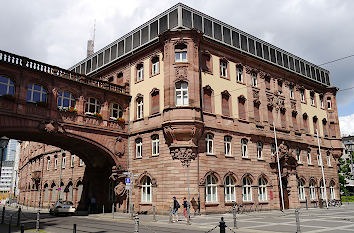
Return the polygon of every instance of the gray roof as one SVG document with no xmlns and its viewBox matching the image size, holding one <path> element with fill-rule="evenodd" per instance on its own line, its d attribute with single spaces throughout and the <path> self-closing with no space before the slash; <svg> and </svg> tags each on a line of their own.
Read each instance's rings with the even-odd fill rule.
<svg viewBox="0 0 354 233">
<path fill-rule="evenodd" d="M 330 85 L 330 72 L 322 68 L 266 42 L 220 21 L 183 4 L 179 3 L 142 25 L 86 58 L 69 69 L 75 72 L 89 75 L 127 56 L 149 44 L 158 43 L 158 35 L 168 30 L 185 29 L 196 29 L 203 32 L 203 37 L 239 51 L 243 53 L 264 61 L 326 86 Z"/>
</svg>

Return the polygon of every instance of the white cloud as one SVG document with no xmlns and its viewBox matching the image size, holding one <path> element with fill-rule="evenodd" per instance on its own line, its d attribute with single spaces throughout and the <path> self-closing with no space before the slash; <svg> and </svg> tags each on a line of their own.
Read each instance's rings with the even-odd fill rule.
<svg viewBox="0 0 354 233">
<path fill-rule="evenodd" d="M 339 116 L 339 120 L 341 133 L 343 136 L 350 135 L 354 135 L 354 114 L 346 116 L 340 117 Z"/>
</svg>

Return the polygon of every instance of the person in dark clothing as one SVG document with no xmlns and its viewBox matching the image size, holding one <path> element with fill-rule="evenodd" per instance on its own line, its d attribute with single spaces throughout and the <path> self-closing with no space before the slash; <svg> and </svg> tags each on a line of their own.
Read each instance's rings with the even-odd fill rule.
<svg viewBox="0 0 354 233">
<path fill-rule="evenodd" d="M 183 214 L 185 218 L 186 222 L 188 219 L 187 209 L 188 207 L 188 203 L 186 199 L 186 197 L 184 197 L 183 200 L 183 207 L 184 209 Z"/>
<path fill-rule="evenodd" d="M 173 208 L 172 212 L 173 218 L 173 222 L 177 222 L 176 221 L 178 222 L 178 210 L 180 207 L 180 205 L 177 200 L 176 197 L 173 197 Z"/>
</svg>

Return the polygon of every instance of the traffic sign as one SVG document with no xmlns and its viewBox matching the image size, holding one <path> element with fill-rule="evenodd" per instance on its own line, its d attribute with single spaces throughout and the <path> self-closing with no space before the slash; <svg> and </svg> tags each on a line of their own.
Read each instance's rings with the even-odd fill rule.
<svg viewBox="0 0 354 233">
<path fill-rule="evenodd" d="M 61 191 L 61 187 L 59 187 L 58 190 Z"/>
<path fill-rule="evenodd" d="M 133 174 L 130 172 L 123 172 L 122 174 L 126 176 L 131 176 Z"/>
<path fill-rule="evenodd" d="M 130 178 L 125 178 L 125 182 L 126 184 L 130 184 L 131 182 Z"/>
</svg>

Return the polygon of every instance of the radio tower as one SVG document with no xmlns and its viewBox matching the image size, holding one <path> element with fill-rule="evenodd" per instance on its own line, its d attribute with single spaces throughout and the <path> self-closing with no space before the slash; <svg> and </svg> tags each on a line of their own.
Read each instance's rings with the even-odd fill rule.
<svg viewBox="0 0 354 233">
<path fill-rule="evenodd" d="M 94 48 L 95 32 L 95 28 L 96 20 L 94 21 L 94 25 L 92 39 L 88 40 L 87 45 L 87 57 L 93 54 L 94 52 Z"/>
</svg>

